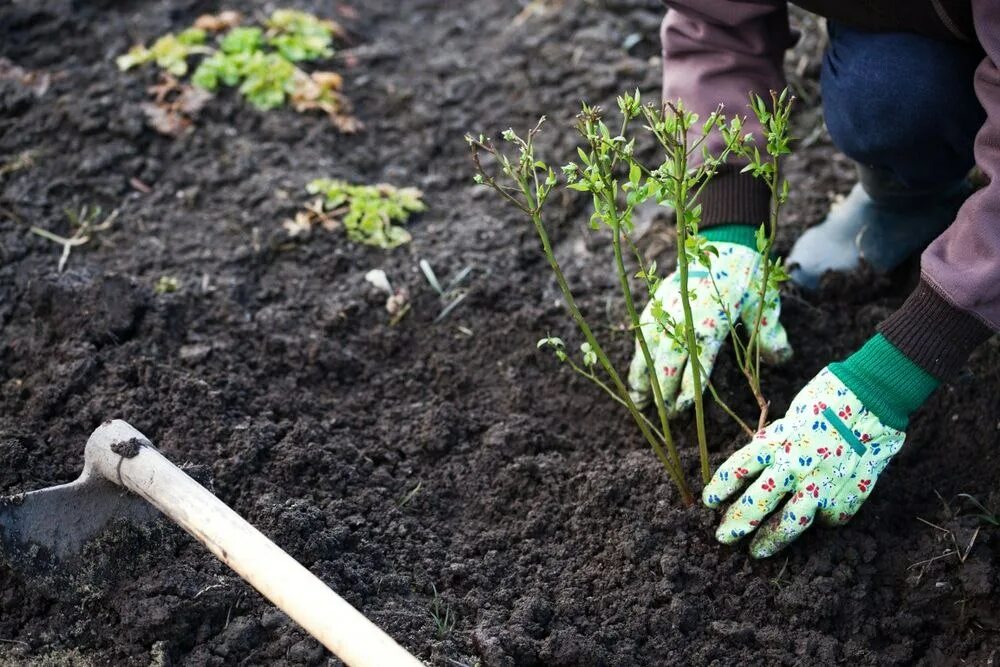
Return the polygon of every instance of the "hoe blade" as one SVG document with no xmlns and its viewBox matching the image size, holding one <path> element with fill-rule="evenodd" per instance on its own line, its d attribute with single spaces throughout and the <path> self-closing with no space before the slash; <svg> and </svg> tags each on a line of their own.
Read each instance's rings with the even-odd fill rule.
<svg viewBox="0 0 1000 667">
<path fill-rule="evenodd" d="M 87 542 L 97 537 L 113 523 L 122 519 L 143 524 L 160 516 L 158 511 L 141 498 L 102 478 L 85 476 L 73 482 L 11 497 L 0 497 L 0 560 L 20 569 L 43 569 L 71 559 L 82 551 Z"/>
</svg>

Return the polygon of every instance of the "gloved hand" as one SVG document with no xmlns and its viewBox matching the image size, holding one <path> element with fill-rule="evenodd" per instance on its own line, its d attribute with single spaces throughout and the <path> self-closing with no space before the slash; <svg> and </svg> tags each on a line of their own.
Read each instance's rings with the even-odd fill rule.
<svg viewBox="0 0 1000 667">
<path fill-rule="evenodd" d="M 760 527 L 750 546 L 751 555 L 759 559 L 775 554 L 797 538 L 817 518 L 829 525 L 841 525 L 849 521 L 870 494 L 880 474 L 902 446 L 909 417 L 938 386 L 939 380 L 911 360 L 881 334 L 877 334 L 847 360 L 828 365 L 798 393 L 784 417 L 757 433 L 752 442 L 733 454 L 717 471 L 703 491 L 703 502 L 714 509 L 757 475 L 757 480 L 728 510 L 715 535 L 719 541 L 730 544 L 756 529 L 787 495 L 791 494 L 784 507 Z"/>
<path fill-rule="evenodd" d="M 785 416 L 757 433 L 752 441 L 732 455 L 718 470 L 703 491 L 703 500 L 708 507 L 716 508 L 756 475 L 756 480 L 728 510 L 716 533 L 718 541 L 728 544 L 755 530 L 786 496 L 791 495 L 781 512 L 776 513 L 759 529 L 750 546 L 751 555 L 756 558 L 767 557 L 784 548 L 810 526 L 816 517 L 828 525 L 841 525 L 849 520 L 872 491 L 878 478 L 892 457 L 903 445 L 905 433 L 882 423 L 829 368 L 824 368 L 795 398 Z"/>
<path fill-rule="evenodd" d="M 733 318 L 740 317 L 748 329 L 753 326 L 758 310 L 762 268 L 759 255 L 753 248 L 753 227 L 733 225 L 718 229 L 724 236 L 713 238 L 714 228 L 703 233 L 719 251 L 719 256 L 711 259 L 711 271 L 718 289 L 717 295 L 707 268 L 695 262 L 689 265 L 689 290 L 695 292 L 691 297 L 691 306 L 696 335 L 700 349 L 699 360 L 704 371 L 703 388 L 713 367 L 718 351 L 730 332 L 732 324 L 727 317 L 727 309 Z M 656 369 L 668 414 L 674 415 L 690 407 L 694 400 L 692 372 L 687 349 L 664 333 L 652 314 L 653 304 L 651 299 L 639 319 Z M 770 362 L 781 362 L 791 357 L 792 353 L 785 330 L 780 323 L 780 298 L 776 289 L 767 293 L 759 339 L 763 359 Z M 646 362 L 637 342 L 628 377 L 633 400 L 642 408 L 650 399 L 651 385 Z M 684 323 L 684 315 L 680 295 L 679 273 L 675 272 L 662 281 L 654 297 L 675 321 Z M 740 238 L 739 242 L 724 241 L 720 238 Z"/>
</svg>

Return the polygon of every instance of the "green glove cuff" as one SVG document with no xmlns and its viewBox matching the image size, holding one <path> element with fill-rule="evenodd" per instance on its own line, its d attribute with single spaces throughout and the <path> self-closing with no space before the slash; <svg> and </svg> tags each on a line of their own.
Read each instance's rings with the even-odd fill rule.
<svg viewBox="0 0 1000 667">
<path fill-rule="evenodd" d="M 856 395 L 863 405 L 885 425 L 905 432 L 910 414 L 922 405 L 939 384 L 938 380 L 913 362 L 881 334 L 877 334 L 866 342 L 859 350 L 842 362 L 830 364 L 828 368 L 835 375 Z"/>
<path fill-rule="evenodd" d="M 755 251 L 757 250 L 756 239 L 756 229 L 753 225 L 745 224 L 725 224 L 707 228 L 709 229 L 699 230 L 699 234 L 711 242 L 721 242 L 732 243 L 744 246 L 750 248 Z"/>
</svg>

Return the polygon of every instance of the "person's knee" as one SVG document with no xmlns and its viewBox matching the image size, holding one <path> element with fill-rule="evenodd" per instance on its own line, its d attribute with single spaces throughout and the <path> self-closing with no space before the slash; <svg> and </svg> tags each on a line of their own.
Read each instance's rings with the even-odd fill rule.
<svg viewBox="0 0 1000 667">
<path fill-rule="evenodd" d="M 912 35 L 849 33 L 846 37 L 836 33 L 823 63 L 822 82 L 824 115 L 831 137 L 840 150 L 853 159 L 867 164 L 883 164 L 907 158 L 915 146 L 921 144 L 935 153 L 958 156 L 968 150 L 970 161 L 972 141 L 982 121 L 982 110 L 974 94 L 973 77 L 977 59 L 972 51 Z"/>
<path fill-rule="evenodd" d="M 846 155 L 860 162 L 878 162 L 876 158 L 911 143 L 932 130 L 940 112 L 936 108 L 940 99 L 932 92 L 933 82 L 907 80 L 907 75 L 916 75 L 897 67 L 890 68 L 870 63 L 871 68 L 864 72 L 860 62 L 855 62 L 847 72 L 842 70 L 833 76 L 823 76 L 823 109 L 828 130 L 834 142 Z"/>
</svg>

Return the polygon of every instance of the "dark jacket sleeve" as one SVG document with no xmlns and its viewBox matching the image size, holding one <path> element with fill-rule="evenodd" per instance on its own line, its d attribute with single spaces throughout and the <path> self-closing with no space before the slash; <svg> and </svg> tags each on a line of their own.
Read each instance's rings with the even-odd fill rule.
<svg viewBox="0 0 1000 667">
<path fill-rule="evenodd" d="M 727 115 L 748 116 L 748 130 L 761 131 L 748 106 L 748 96 L 751 91 L 766 98 L 771 90 L 780 91 L 786 86 L 782 63 L 785 51 L 792 43 L 785 0 L 761 0 L 736 2 L 732 0 L 667 0 L 668 11 L 661 28 L 663 52 L 663 98 L 665 102 L 680 100 L 704 119 L 722 103 Z M 742 165 L 735 162 L 718 174 L 702 193 L 702 228 L 729 223 L 761 224 L 768 218 L 769 196 L 766 186 L 752 176 L 738 173 Z M 715 153 L 721 149 L 721 138 L 708 146 Z"/>
</svg>

